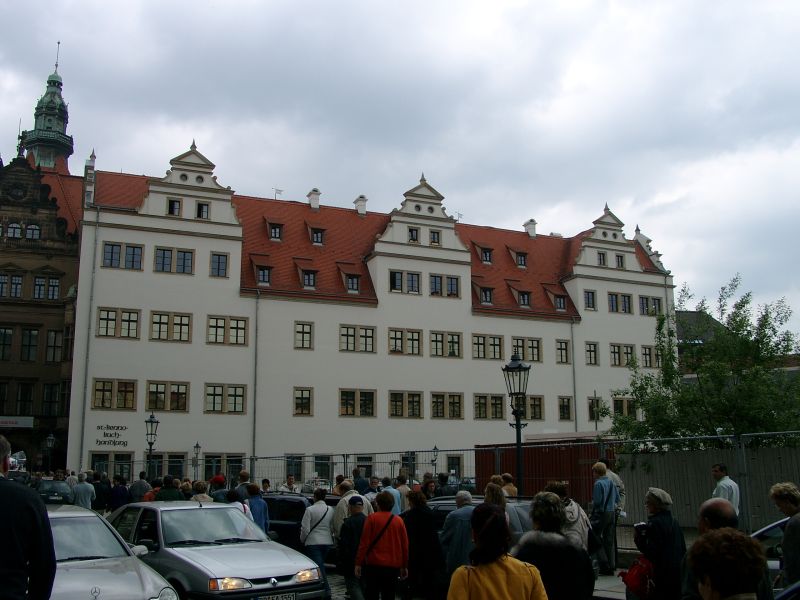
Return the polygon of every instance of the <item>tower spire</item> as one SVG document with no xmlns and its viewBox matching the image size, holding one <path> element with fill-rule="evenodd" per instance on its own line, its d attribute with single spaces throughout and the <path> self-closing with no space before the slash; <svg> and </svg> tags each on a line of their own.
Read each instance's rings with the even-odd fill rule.
<svg viewBox="0 0 800 600">
<path fill-rule="evenodd" d="M 59 62 L 60 48 L 60 41 L 61 40 L 57 41 L 57 52 L 55 66 L 55 72 L 57 73 L 58 66 Z"/>
</svg>

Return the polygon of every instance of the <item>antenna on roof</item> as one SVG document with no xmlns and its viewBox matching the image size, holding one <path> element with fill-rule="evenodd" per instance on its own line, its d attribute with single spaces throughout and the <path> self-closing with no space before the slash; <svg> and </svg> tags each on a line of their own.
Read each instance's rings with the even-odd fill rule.
<svg viewBox="0 0 800 600">
<path fill-rule="evenodd" d="M 457 222 L 461 220 L 463 216 L 463 214 L 459 212 L 457 212 L 455 213 L 456 217 L 456 220 Z"/>
<path fill-rule="evenodd" d="M 55 65 L 55 70 L 57 73 L 59 59 L 60 49 L 60 41 L 61 40 L 57 41 L 57 55 Z"/>
<path fill-rule="evenodd" d="M 279 188 L 273 187 L 274 195 L 274 199 L 277 199 L 277 196 L 283 194 L 284 190 Z"/>
</svg>

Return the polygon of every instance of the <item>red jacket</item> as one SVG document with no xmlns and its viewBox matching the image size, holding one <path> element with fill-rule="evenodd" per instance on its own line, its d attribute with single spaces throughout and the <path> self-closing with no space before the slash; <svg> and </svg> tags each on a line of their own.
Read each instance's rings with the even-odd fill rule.
<svg viewBox="0 0 800 600">
<path fill-rule="evenodd" d="M 356 565 L 365 566 L 365 565 L 398 568 L 406 568 L 408 564 L 408 538 L 403 520 L 390 512 L 379 511 L 367 516 L 356 557 Z M 390 518 L 391 523 L 367 556 L 366 552 L 373 540 L 379 535 Z"/>
</svg>

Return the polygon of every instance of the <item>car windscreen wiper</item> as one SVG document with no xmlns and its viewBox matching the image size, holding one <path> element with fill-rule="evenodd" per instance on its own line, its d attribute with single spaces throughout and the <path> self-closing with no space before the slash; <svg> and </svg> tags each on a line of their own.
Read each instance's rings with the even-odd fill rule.
<svg viewBox="0 0 800 600">
<path fill-rule="evenodd" d="M 166 544 L 171 547 L 180 546 L 203 545 L 219 545 L 220 542 L 205 540 L 186 539 L 188 540 L 179 540 Z"/>
<path fill-rule="evenodd" d="M 215 540 L 218 543 L 239 543 L 256 542 L 260 540 L 247 538 L 235 537 L 228 538 L 223 538 Z"/>
<path fill-rule="evenodd" d="M 57 562 L 77 561 L 84 560 L 92 560 L 112 558 L 107 556 L 93 555 L 88 555 L 86 556 L 75 556 L 64 558 L 58 559 Z"/>
</svg>

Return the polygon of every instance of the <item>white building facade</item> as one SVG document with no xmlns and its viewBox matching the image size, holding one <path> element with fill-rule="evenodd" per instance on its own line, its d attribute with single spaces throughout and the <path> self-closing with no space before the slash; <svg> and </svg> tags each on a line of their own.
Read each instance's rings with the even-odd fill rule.
<svg viewBox="0 0 800 600">
<path fill-rule="evenodd" d="M 532 366 L 525 409 L 528 436 L 565 436 L 609 428 L 610 418 L 595 418 L 593 403 L 599 401 L 618 411 L 629 411 L 628 401 L 611 393 L 628 385 L 630 361 L 657 368 L 653 342 L 657 314 L 673 307 L 673 281 L 642 233 L 626 239 L 621 221 L 606 208 L 589 229 L 570 238 L 538 234 L 531 219 L 518 232 L 458 223 L 444 211 L 443 196 L 424 180 L 404 194 L 399 207 L 388 215 L 369 212 L 363 195 L 348 209 L 322 206 L 316 188 L 301 202 L 242 197 L 215 182 L 214 165 L 193 147 L 173 160 L 165 178 L 155 179 L 94 171 L 93 159 L 87 166 L 70 422 L 69 465 L 130 472 L 146 460 L 145 419 L 152 413 L 160 422 L 154 453 L 157 472 L 196 474 L 187 468 L 198 445 L 200 477 L 220 469 L 232 473 L 256 457 L 317 456 L 341 473 L 345 454 L 364 463 L 371 454 L 513 442 L 512 418 L 501 369 L 516 351 Z M 462 472 L 456 452 L 436 466 Z"/>
</svg>

